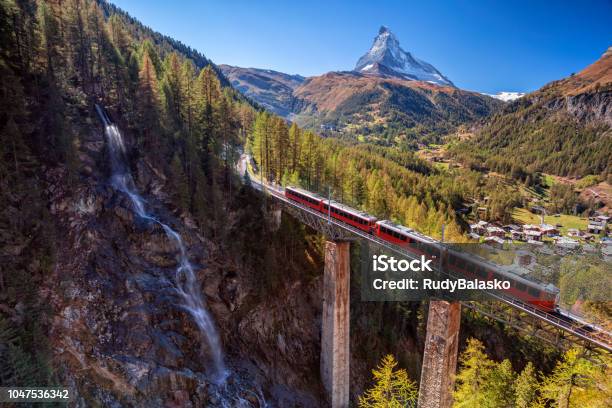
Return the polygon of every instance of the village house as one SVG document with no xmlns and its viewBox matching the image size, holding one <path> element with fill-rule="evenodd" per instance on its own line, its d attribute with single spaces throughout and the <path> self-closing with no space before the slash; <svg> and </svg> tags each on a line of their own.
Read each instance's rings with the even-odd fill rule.
<svg viewBox="0 0 612 408">
<path fill-rule="evenodd" d="M 519 230 L 514 230 L 510 231 L 510 233 L 511 239 L 517 241 L 521 241 L 525 239 L 525 236 L 523 232 Z"/>
<path fill-rule="evenodd" d="M 590 219 L 589 223 L 587 226 L 587 230 L 589 233 L 599 235 L 606 232 L 606 223 L 603 222 L 595 219 Z"/>
<path fill-rule="evenodd" d="M 554 226 L 547 224 L 542 224 L 539 226 L 539 230 L 545 235 L 550 237 L 559 235 L 559 230 Z"/>
<path fill-rule="evenodd" d="M 501 238 L 497 236 L 491 236 L 484 239 L 485 243 L 491 246 L 500 248 L 503 247 L 504 243 L 505 243 L 504 239 Z"/>
<path fill-rule="evenodd" d="M 496 226 L 490 225 L 486 228 L 486 230 L 487 236 L 491 237 L 495 237 L 504 238 L 506 233 L 502 228 Z"/>
<path fill-rule="evenodd" d="M 472 224 L 470 226 L 470 232 L 479 236 L 485 235 L 487 226 L 490 225 L 485 221 L 479 221 L 478 223 Z"/>
<path fill-rule="evenodd" d="M 578 247 L 579 246 L 579 242 L 570 238 L 564 237 L 560 237 L 556 239 L 556 245 L 559 247 L 569 249 L 574 249 Z"/>
<path fill-rule="evenodd" d="M 536 229 L 528 229 L 530 230 L 525 230 L 524 233 L 525 238 L 529 241 L 533 240 L 534 241 L 541 241 L 544 234 L 540 230 Z"/>
</svg>

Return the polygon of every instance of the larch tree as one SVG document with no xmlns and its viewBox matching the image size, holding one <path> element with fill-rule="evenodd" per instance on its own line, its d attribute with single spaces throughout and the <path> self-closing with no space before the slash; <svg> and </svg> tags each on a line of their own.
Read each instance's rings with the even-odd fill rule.
<svg viewBox="0 0 612 408">
<path fill-rule="evenodd" d="M 489 378 L 491 377 L 495 364 L 494 362 L 490 360 L 484 351 L 484 346 L 477 339 L 469 339 L 465 350 L 460 357 L 460 368 L 456 378 L 456 389 L 454 393 L 454 408 L 478 408 L 491 406 L 486 392 L 488 385 Z"/>
<path fill-rule="evenodd" d="M 418 392 L 416 384 L 410 379 L 405 369 L 396 369 L 397 363 L 394 357 L 390 354 L 383 357 L 377 368 L 372 370 L 374 385 L 359 397 L 359 408 L 404 408 L 415 407 L 418 397 Z"/>
<path fill-rule="evenodd" d="M 601 357 L 599 362 L 592 362 L 583 357 L 584 350 L 576 348 L 567 351 L 550 375 L 545 377 L 539 390 L 541 398 L 544 402 L 555 408 L 590 407 L 590 408 L 609 407 L 612 400 L 612 382 L 610 374 L 610 360 L 607 356 Z"/>
<path fill-rule="evenodd" d="M 146 145 L 155 147 L 158 149 L 160 146 L 159 140 L 151 140 L 152 136 L 152 132 L 157 126 L 158 121 L 159 103 L 158 82 L 156 72 L 148 52 L 145 52 L 142 58 L 141 67 L 139 73 L 139 86 L 138 90 L 139 104 L 138 102 L 141 123 L 143 142 Z"/>
<path fill-rule="evenodd" d="M 515 396 L 515 404 L 517 408 L 530 408 L 532 404 L 536 399 L 536 394 L 538 387 L 538 381 L 536 375 L 535 369 L 532 363 L 528 362 L 524 369 L 517 377 L 514 384 Z"/>
</svg>

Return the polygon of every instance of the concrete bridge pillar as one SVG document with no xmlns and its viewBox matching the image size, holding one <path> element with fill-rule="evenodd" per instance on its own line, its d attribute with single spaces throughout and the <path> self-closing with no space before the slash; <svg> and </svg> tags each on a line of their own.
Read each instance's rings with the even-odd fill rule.
<svg viewBox="0 0 612 408">
<path fill-rule="evenodd" d="M 349 300 L 350 286 L 350 259 L 349 252 L 350 242 L 337 242 L 327 241 L 325 245 L 325 258 L 324 277 L 321 352 L 320 367 L 322 381 L 328 395 L 329 402 L 332 408 L 349 408 L 349 358 L 350 304 Z"/>
<path fill-rule="evenodd" d="M 268 222 L 272 231 L 276 231 L 280 228 L 282 217 L 282 207 L 279 203 L 275 203 L 270 204 L 268 211 Z"/>
<path fill-rule="evenodd" d="M 461 311 L 459 302 L 451 302 L 432 300 L 429 304 L 426 339 L 423 360 L 418 402 L 418 408 L 450 408 L 452 404 L 452 394 L 454 386 L 457 358 Z"/>
</svg>

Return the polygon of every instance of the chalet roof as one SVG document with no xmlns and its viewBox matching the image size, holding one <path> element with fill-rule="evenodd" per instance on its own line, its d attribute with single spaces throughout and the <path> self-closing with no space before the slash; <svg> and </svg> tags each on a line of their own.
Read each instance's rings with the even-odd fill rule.
<svg viewBox="0 0 612 408">
<path fill-rule="evenodd" d="M 504 244 L 505 242 L 505 240 L 499 237 L 487 237 L 486 239 L 485 237 L 485 242 L 491 242 L 491 241 L 495 242 L 499 244 Z"/>
<path fill-rule="evenodd" d="M 503 229 L 495 226 L 489 226 L 486 228 L 488 232 L 506 232 Z"/>
</svg>

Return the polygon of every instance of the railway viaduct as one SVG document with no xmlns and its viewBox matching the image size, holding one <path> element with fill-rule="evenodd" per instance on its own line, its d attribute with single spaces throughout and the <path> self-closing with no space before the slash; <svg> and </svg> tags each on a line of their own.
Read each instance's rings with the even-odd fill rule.
<svg viewBox="0 0 612 408">
<path fill-rule="evenodd" d="M 327 393 L 328 401 L 332 408 L 344 408 L 349 406 L 350 370 L 350 244 L 358 240 L 393 251 L 407 258 L 412 255 L 380 239 L 286 198 L 280 188 L 253 181 L 251 186 L 273 199 L 269 203 L 270 221 L 274 227 L 280 225 L 281 211 L 285 211 L 298 220 L 314 229 L 326 237 L 324 261 L 322 324 L 320 370 L 322 381 Z M 450 408 L 452 404 L 452 394 L 457 361 L 461 312 L 462 306 L 475 310 L 486 318 L 498 321 L 562 348 L 575 344 L 583 344 L 596 351 L 612 352 L 612 337 L 606 332 L 598 334 L 553 317 L 530 306 L 499 295 L 492 295 L 493 302 L 452 302 L 441 300 L 430 300 L 429 306 L 418 402 L 418 408 Z"/>
<path fill-rule="evenodd" d="M 342 240 L 327 240 L 325 244 L 325 267 L 324 265 L 321 353 L 320 366 L 322 380 L 328 394 L 330 404 L 333 408 L 349 406 L 350 314 L 350 242 Z M 418 408 L 450 408 L 452 401 L 452 394 L 457 358 L 461 305 L 457 302 L 434 300 L 429 303 L 426 341 L 423 359 L 418 404 Z"/>
</svg>

